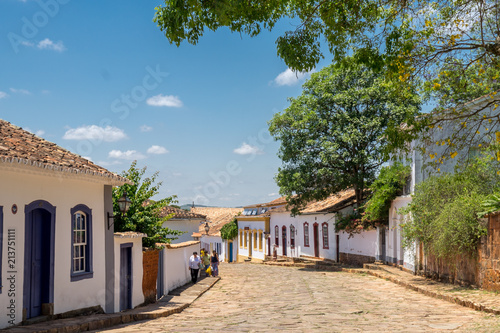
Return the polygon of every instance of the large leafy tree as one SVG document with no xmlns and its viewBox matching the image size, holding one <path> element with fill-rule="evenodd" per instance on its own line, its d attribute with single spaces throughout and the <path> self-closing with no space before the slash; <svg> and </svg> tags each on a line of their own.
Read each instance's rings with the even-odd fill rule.
<svg viewBox="0 0 500 333">
<path fill-rule="evenodd" d="M 134 184 L 125 184 L 113 189 L 113 208 L 115 217 L 114 222 L 115 231 L 134 231 L 144 233 L 148 236 L 143 239 L 143 245 L 149 247 L 155 247 L 155 243 L 168 243 L 184 232 L 162 227 L 162 224 L 172 216 L 160 214 L 162 208 L 176 201 L 174 196 L 155 201 L 150 198 L 157 195 L 162 184 L 161 182 L 157 182 L 158 172 L 156 172 L 150 177 L 144 177 L 147 169 L 146 167 L 139 169 L 135 160 L 131 165 L 129 169 L 121 173 L 121 176 L 131 180 Z M 118 199 L 125 193 L 131 201 L 130 209 L 122 216 L 118 204 Z"/>
<path fill-rule="evenodd" d="M 438 105 L 430 115 L 421 117 L 410 123 L 403 133 L 408 141 L 420 135 L 430 138 L 435 135 L 433 129 L 446 128 L 449 134 L 443 141 L 450 142 L 451 149 L 439 152 L 448 156 L 480 139 L 476 136 L 500 125 L 498 83 L 500 68 L 500 2 L 496 0 L 320 0 L 314 1 L 292 0 L 164 0 L 164 4 L 156 8 L 156 14 L 154 20 L 170 42 L 178 45 L 185 40 L 195 45 L 207 29 L 214 31 L 225 26 L 231 31 L 256 36 L 264 30 L 272 30 L 280 20 L 290 20 L 293 29 L 286 32 L 276 40 L 278 54 L 292 70 L 312 70 L 323 56 L 321 44 L 325 42 L 336 63 L 347 54 L 351 54 L 365 64 L 377 69 L 386 68 L 389 76 L 404 87 L 418 84 L 430 103 Z M 488 103 L 478 106 L 464 105 L 470 100 L 487 94 L 491 97 Z M 457 135 L 456 130 L 463 122 L 468 124 Z M 483 118 L 482 110 L 487 110 L 487 117 Z"/>
<path fill-rule="evenodd" d="M 408 118 L 415 117 L 419 111 L 419 97 L 408 90 L 400 90 L 390 81 L 386 81 L 383 74 L 358 63 L 351 57 L 337 65 L 331 65 L 314 74 L 303 86 L 303 92 L 298 98 L 290 98 L 290 106 L 281 113 L 275 115 L 269 124 L 270 132 L 281 144 L 279 155 L 283 163 L 276 177 L 281 193 L 288 196 L 294 214 L 307 202 L 316 199 L 323 199 L 333 193 L 350 188 L 354 188 L 358 205 L 362 202 L 364 189 L 373 181 L 375 174 L 381 165 L 388 157 L 387 146 L 390 129 L 397 127 Z"/>
</svg>

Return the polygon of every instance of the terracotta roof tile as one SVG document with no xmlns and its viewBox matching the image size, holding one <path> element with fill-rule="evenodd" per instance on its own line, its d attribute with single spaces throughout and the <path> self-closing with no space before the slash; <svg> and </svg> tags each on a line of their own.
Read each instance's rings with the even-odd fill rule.
<svg viewBox="0 0 500 333">
<path fill-rule="evenodd" d="M 191 212 L 206 215 L 206 217 L 209 222 L 210 229 L 209 230 L 209 235 L 214 236 L 220 236 L 220 231 L 223 226 L 228 223 L 236 216 L 243 211 L 243 208 L 235 208 L 213 207 L 195 207 L 191 208 Z M 201 234 L 205 234 L 204 223 L 199 227 L 199 231 Z"/>
<path fill-rule="evenodd" d="M 327 198 L 323 200 L 311 202 L 306 205 L 306 207 L 299 212 L 304 214 L 309 213 L 319 213 L 334 212 L 339 210 L 350 204 L 354 203 L 355 199 L 355 193 L 353 189 L 348 189 L 331 195 Z M 269 212 L 270 213 L 288 212 L 289 210 L 286 206 L 282 206 L 274 209 L 270 209 Z"/>
<path fill-rule="evenodd" d="M 192 211 L 188 211 L 174 207 L 170 206 L 165 206 L 167 207 L 163 207 L 160 213 L 160 216 L 163 217 L 167 215 L 174 214 L 172 218 L 179 219 L 202 219 L 202 220 L 206 219 L 206 216 L 201 214 L 193 213 Z"/>
<path fill-rule="evenodd" d="M 99 176 L 110 179 L 116 184 L 131 183 L 130 181 L 97 165 L 90 161 L 55 144 L 39 137 L 31 133 L 4 120 L 0 119 L 0 163 L 23 164 L 50 170 L 59 171 L 77 174 L 86 174 L 92 176 Z"/>
</svg>

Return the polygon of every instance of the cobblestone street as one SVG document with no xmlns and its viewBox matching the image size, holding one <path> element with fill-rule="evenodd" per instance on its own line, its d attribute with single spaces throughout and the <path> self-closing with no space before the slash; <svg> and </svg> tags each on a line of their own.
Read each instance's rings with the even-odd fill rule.
<svg viewBox="0 0 500 333">
<path fill-rule="evenodd" d="M 448 332 L 452 331 L 469 332 L 500 332 L 500 318 L 426 296 L 399 286 L 387 281 L 366 275 L 337 272 L 306 271 L 301 269 L 250 264 L 223 264 L 220 269 L 222 279 L 211 289 L 181 313 L 164 318 L 125 325 L 107 330 L 107 332 L 197 332 L 203 331 L 240 332 L 286 331 L 303 332 L 317 331 L 322 332 Z"/>
</svg>

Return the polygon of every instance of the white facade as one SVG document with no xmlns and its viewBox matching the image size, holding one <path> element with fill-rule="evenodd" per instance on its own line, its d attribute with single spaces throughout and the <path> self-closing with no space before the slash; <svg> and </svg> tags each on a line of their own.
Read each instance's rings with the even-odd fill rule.
<svg viewBox="0 0 500 333">
<path fill-rule="evenodd" d="M 335 213 L 298 215 L 293 218 L 289 212 L 278 212 L 276 213 L 271 211 L 270 227 L 272 254 L 275 249 L 278 256 L 291 257 L 298 257 L 302 256 L 313 257 L 317 257 L 334 260 L 337 260 L 336 253 Z"/>
<path fill-rule="evenodd" d="M 160 253 L 160 259 L 162 263 L 160 266 L 164 272 L 159 273 L 161 281 L 158 286 L 159 295 L 166 295 L 171 291 L 178 287 L 182 286 L 189 282 L 191 279 L 189 268 L 189 259 L 194 251 L 200 253 L 200 241 L 190 241 L 184 243 L 167 245 Z"/>
<path fill-rule="evenodd" d="M 225 260 L 224 259 L 226 254 L 226 250 L 223 245 L 223 241 L 221 237 L 220 236 L 210 235 L 202 235 L 200 241 L 201 239 L 201 248 L 205 249 L 205 250 L 209 251 L 209 255 L 211 255 L 213 250 L 214 250 L 218 253 L 220 262 L 224 262 Z"/>
<path fill-rule="evenodd" d="M 171 244 L 177 244 L 186 242 L 193 241 L 192 233 L 198 233 L 200 224 L 205 220 L 201 219 L 177 219 L 173 218 L 168 220 L 163 223 L 163 227 L 166 227 L 173 230 L 184 231 L 185 233 L 181 235 L 175 240 L 171 241 Z"/>
<path fill-rule="evenodd" d="M 357 255 L 366 257 L 379 258 L 379 235 L 377 229 L 373 229 L 368 231 L 363 231 L 358 234 L 354 234 L 350 236 L 349 234 L 343 231 L 339 233 L 339 250 L 341 253 Z"/>
<path fill-rule="evenodd" d="M 27 218 L 24 208 L 33 203 L 39 204 L 40 208 L 53 207 L 55 213 L 53 214 L 55 230 L 50 231 L 55 237 L 49 241 L 53 250 L 52 269 L 50 285 L 51 313 L 56 314 L 93 306 L 100 306 L 105 309 L 106 282 L 105 277 L 105 240 L 104 235 L 107 228 L 104 193 L 104 185 L 89 176 L 50 171 L 20 164 L 0 164 L 0 183 L 3 189 L 0 193 L 0 205 L 3 211 L 3 251 L 0 259 L 1 279 L 0 308 L 4 309 L 3 313 L 9 310 L 9 315 L 0 316 L 0 328 L 20 323 L 23 319 L 23 307 L 25 307 L 23 296 L 25 292 L 23 284 L 25 276 L 25 229 Z M 92 226 L 92 259 L 93 273 L 91 277 L 79 280 L 71 280 L 72 256 L 72 218 L 71 210 L 78 205 L 84 205 L 91 210 Z"/>
<path fill-rule="evenodd" d="M 128 233 L 117 233 L 114 238 L 115 244 L 115 248 L 114 252 L 115 258 L 115 285 L 114 302 L 116 311 L 120 311 L 120 288 L 122 287 L 120 279 L 121 276 L 120 271 L 121 268 L 120 263 L 121 248 L 125 245 L 131 246 L 131 251 L 132 277 L 131 308 L 133 308 L 143 303 L 144 303 L 144 296 L 142 288 L 143 274 L 143 261 L 142 240 L 142 236 L 147 236 L 143 234 L 131 233 L 131 236 L 124 236 L 120 235 Z"/>
<path fill-rule="evenodd" d="M 264 235 L 265 229 L 265 221 L 253 220 L 238 220 L 238 243 L 233 245 L 238 247 L 238 261 L 248 258 L 250 258 L 264 261 L 267 249 Z"/>
</svg>

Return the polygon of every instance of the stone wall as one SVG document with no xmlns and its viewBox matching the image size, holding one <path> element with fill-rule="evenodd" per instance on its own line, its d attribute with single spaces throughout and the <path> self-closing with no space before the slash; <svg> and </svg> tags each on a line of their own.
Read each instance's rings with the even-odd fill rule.
<svg viewBox="0 0 500 333">
<path fill-rule="evenodd" d="M 500 291 L 500 212 L 489 216 L 488 221 L 488 235 L 483 240 L 480 253 L 481 262 L 480 263 L 479 276 L 481 283 L 481 287 L 487 290 L 496 291 Z"/>
<path fill-rule="evenodd" d="M 448 260 L 439 259 L 432 255 L 428 254 L 425 257 L 424 269 L 421 274 L 433 279 L 441 281 L 463 285 L 473 285 L 477 286 L 480 285 L 479 274 L 479 264 L 478 257 L 473 257 L 459 256 L 453 260 L 446 259 Z"/>
<path fill-rule="evenodd" d="M 151 303 L 156 301 L 157 291 L 157 278 L 158 270 L 159 250 L 147 250 L 143 252 L 143 283 L 142 285 L 145 303 Z"/>
<path fill-rule="evenodd" d="M 340 263 L 345 264 L 362 267 L 364 263 L 371 263 L 375 262 L 375 257 L 367 256 L 363 255 L 355 254 L 340 252 L 339 255 L 339 259 Z"/>
</svg>

